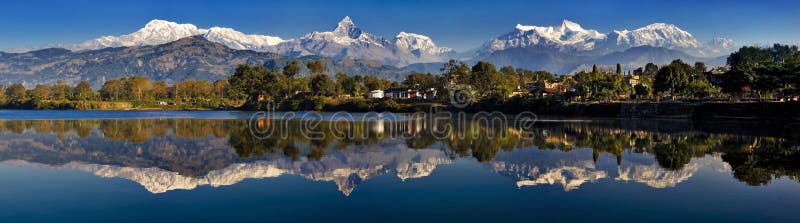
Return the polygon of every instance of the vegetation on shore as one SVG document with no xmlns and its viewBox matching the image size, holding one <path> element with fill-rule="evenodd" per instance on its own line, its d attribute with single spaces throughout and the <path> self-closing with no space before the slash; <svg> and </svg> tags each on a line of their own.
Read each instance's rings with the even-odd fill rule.
<svg viewBox="0 0 800 223">
<path fill-rule="evenodd" d="M 305 64 L 312 73 L 308 76 L 299 76 L 301 68 L 299 63 L 291 62 L 279 71 L 259 66 L 239 65 L 228 79 L 213 82 L 190 79 L 169 84 L 163 81 L 153 81 L 145 77 L 134 76 L 106 81 L 98 91 L 93 90 L 88 82 L 83 81 L 75 86 L 70 86 L 61 81 L 53 85 L 37 85 L 30 90 L 20 83 L 1 87 L 0 107 L 38 109 L 235 109 L 258 110 L 270 107 L 280 110 L 375 111 L 423 111 L 432 106 L 447 107 L 454 94 L 466 95 L 469 106 L 461 109 L 469 111 L 502 110 L 506 112 L 539 111 L 546 114 L 548 109 L 611 102 L 627 103 L 656 102 L 664 98 L 691 101 L 731 101 L 739 99 L 755 99 L 763 101 L 796 101 L 800 95 L 800 52 L 797 46 L 777 45 L 766 48 L 752 46 L 744 47 L 729 56 L 727 67 L 710 72 L 701 61 L 690 66 L 679 59 L 660 67 L 651 63 L 634 71 L 624 72 L 619 64 L 614 68 L 593 66 L 592 70 L 557 76 L 546 71 L 535 71 L 507 66 L 497 69 L 494 64 L 482 60 L 472 66 L 452 60 L 441 67 L 442 75 L 415 73 L 409 74 L 402 83 L 367 75 L 325 74 L 324 64 L 318 60 Z M 364 98 L 367 92 L 401 86 L 419 89 L 438 89 L 437 97 L 423 99 L 417 98 Z"/>
</svg>

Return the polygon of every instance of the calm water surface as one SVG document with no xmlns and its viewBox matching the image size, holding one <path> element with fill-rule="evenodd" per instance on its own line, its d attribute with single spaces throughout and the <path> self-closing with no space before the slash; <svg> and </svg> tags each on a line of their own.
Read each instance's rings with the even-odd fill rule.
<svg viewBox="0 0 800 223">
<path fill-rule="evenodd" d="M 345 221 L 368 222 L 546 222 L 558 221 L 671 222 L 682 221 L 793 222 L 800 218 L 800 151 L 798 125 L 789 123 L 763 123 L 618 120 L 550 120 L 523 127 L 493 123 L 407 118 L 382 118 L 368 122 L 340 123 L 326 119 L 310 128 L 297 121 L 280 123 L 276 120 L 262 122 L 247 120 L 252 114 L 239 112 L 119 111 L 6 111 L 0 113 L 0 222 L 145 222 L 162 221 L 207 222 L 234 221 L 295 222 Z M 279 129 L 271 135 L 254 134 L 251 125 Z M 303 129 L 316 133 L 310 137 Z"/>
</svg>

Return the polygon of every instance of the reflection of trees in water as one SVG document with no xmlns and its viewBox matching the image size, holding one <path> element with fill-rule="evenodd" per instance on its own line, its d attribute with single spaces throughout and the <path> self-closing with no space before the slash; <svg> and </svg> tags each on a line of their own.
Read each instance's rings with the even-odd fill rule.
<svg viewBox="0 0 800 223">
<path fill-rule="evenodd" d="M 689 129 L 676 133 L 661 132 L 658 125 L 651 125 L 616 124 L 612 122 L 544 122 L 522 131 L 511 126 L 476 122 L 456 123 L 450 120 L 438 121 L 413 119 L 398 121 L 340 122 L 321 122 L 313 128 L 301 128 L 300 121 L 291 121 L 284 125 L 273 123 L 269 125 L 280 129 L 273 135 L 264 138 L 252 136 L 246 120 L 176 119 L 118 119 L 114 120 L 28 120 L 22 121 L 0 120 L 0 132 L 22 134 L 28 131 L 55 135 L 59 141 L 70 135 L 85 139 L 97 134 L 110 142 L 133 143 L 132 145 L 107 143 L 117 145 L 127 145 L 132 148 L 125 151 L 103 150 L 96 145 L 99 141 L 84 142 L 85 146 L 69 153 L 99 153 L 105 159 L 119 159 L 147 154 L 167 162 L 174 156 L 179 156 L 171 160 L 193 160 L 198 163 L 202 158 L 189 159 L 181 156 L 204 156 L 203 151 L 192 155 L 192 150 L 203 145 L 183 143 L 175 145 L 163 142 L 166 137 L 176 137 L 201 143 L 198 139 L 226 139 L 229 146 L 239 158 L 255 158 L 271 155 L 287 156 L 294 160 L 304 157 L 310 160 L 319 160 L 335 151 L 344 152 L 358 152 L 354 148 L 379 148 L 386 143 L 401 144 L 413 149 L 441 149 L 452 159 L 459 157 L 472 157 L 481 162 L 492 161 L 498 153 L 522 148 L 535 147 L 541 150 L 557 150 L 567 152 L 580 148 L 592 148 L 592 158 L 596 163 L 603 153 L 615 157 L 618 165 L 622 165 L 622 157 L 626 152 L 652 154 L 660 167 L 673 171 L 683 170 L 694 157 L 702 157 L 714 152 L 721 152 L 723 160 L 731 165 L 736 178 L 751 185 L 767 185 L 772 179 L 785 176 L 800 181 L 800 147 L 793 141 L 787 139 L 719 133 L 718 128 L 713 134 Z M 133 161 L 116 161 L 108 163 L 124 163 Z M 316 132 L 311 139 L 308 132 Z M 435 135 L 432 130 L 442 131 Z M 225 165 L 223 161 L 215 166 Z"/>
<path fill-rule="evenodd" d="M 793 180 L 800 182 L 800 146 L 790 144 L 784 141 L 773 139 L 765 139 L 745 140 L 737 138 L 730 138 L 723 141 L 718 149 L 723 153 L 722 157 L 724 161 L 730 164 L 733 170 L 733 176 L 749 185 L 766 185 L 773 179 L 785 176 Z"/>
</svg>

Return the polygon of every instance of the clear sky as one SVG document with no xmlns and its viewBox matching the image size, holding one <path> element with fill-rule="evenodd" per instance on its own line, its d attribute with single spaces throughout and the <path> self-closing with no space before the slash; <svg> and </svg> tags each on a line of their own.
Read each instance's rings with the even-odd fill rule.
<svg viewBox="0 0 800 223">
<path fill-rule="evenodd" d="M 0 4 L 0 49 L 57 44 L 77 43 L 104 35 L 120 35 L 133 32 L 152 19 L 161 19 L 184 23 L 191 23 L 203 28 L 214 26 L 230 27 L 245 33 L 278 36 L 285 39 L 295 38 L 307 32 L 331 30 L 342 17 L 349 15 L 357 25 L 366 31 L 390 38 L 402 31 L 428 35 L 439 45 L 463 50 L 476 47 L 487 40 L 512 30 L 517 23 L 532 25 L 555 25 L 565 18 L 578 23 L 585 27 L 607 33 L 615 29 L 633 29 L 657 22 L 672 23 L 693 34 L 701 43 L 718 36 L 732 38 L 739 44 L 800 43 L 800 0 L 739 1 L 731 0 L 693 1 L 675 0 L 665 1 L 645 0 L 631 1 L 623 0 L 601 1 L 503 1 L 499 0 L 427 1 L 417 0 L 311 1 L 297 0 L 275 1 L 242 1 L 236 0 L 218 1 L 196 0 L 192 1 L 114 0 L 97 1 L 83 0 L 46 1 L 42 0 L 3 0 Z"/>
</svg>

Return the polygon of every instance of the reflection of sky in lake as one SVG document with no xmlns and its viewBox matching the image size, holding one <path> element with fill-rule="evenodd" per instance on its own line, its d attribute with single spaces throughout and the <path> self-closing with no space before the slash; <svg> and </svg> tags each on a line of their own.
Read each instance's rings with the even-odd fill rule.
<svg viewBox="0 0 800 223">
<path fill-rule="evenodd" d="M 428 220 L 497 221 L 553 220 L 578 221 L 590 215 L 608 220 L 629 220 L 637 216 L 660 216 L 659 220 L 786 220 L 795 217 L 800 191 L 797 179 L 797 149 L 792 140 L 759 135 L 730 134 L 693 128 L 679 133 L 667 133 L 651 127 L 673 125 L 594 122 L 550 122 L 537 127 L 535 139 L 525 140 L 513 135 L 492 139 L 483 136 L 505 130 L 470 124 L 463 131 L 478 131 L 477 136 L 463 139 L 456 137 L 434 138 L 420 134 L 410 138 L 399 138 L 391 131 L 422 132 L 433 125 L 404 122 L 415 127 L 388 129 L 370 138 L 307 140 L 289 133 L 286 138 L 253 139 L 240 126 L 246 122 L 234 119 L 174 119 L 0 121 L 0 189 L 0 220 L 11 223 L 19 220 L 52 221 L 71 219 L 78 221 L 101 221 L 113 216 L 139 221 L 185 213 L 185 220 L 250 220 L 266 218 L 277 221 L 317 221 L 325 219 L 408 221 L 424 217 Z M 208 215 L 203 217 L 188 214 L 203 209 Z M 362 127 L 375 131 L 373 123 Z"/>
</svg>

